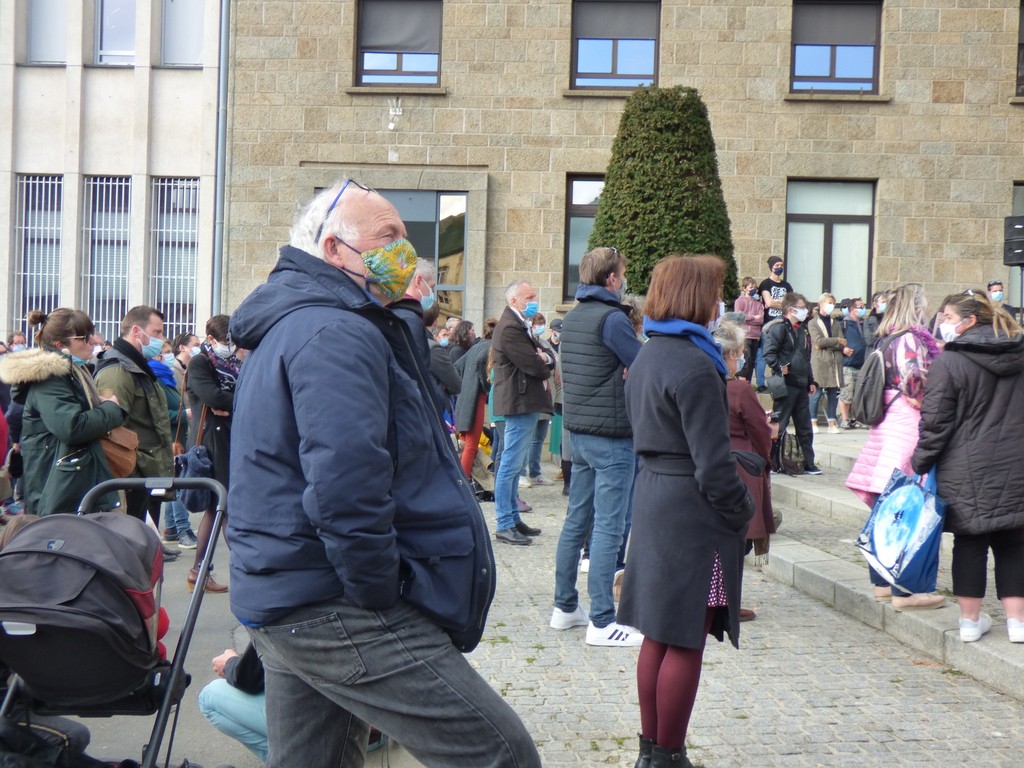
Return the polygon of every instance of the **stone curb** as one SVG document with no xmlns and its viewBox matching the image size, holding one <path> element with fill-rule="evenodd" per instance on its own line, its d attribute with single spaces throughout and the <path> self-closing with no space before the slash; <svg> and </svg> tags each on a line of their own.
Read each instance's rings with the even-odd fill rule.
<svg viewBox="0 0 1024 768">
<path fill-rule="evenodd" d="M 959 639 L 958 621 L 959 612 L 954 602 L 936 610 L 896 612 L 890 604 L 876 601 L 864 566 L 846 561 L 776 533 L 772 538 L 771 553 L 767 564 L 761 568 L 763 573 L 774 580 L 795 588 L 871 627 L 883 631 L 904 644 L 1007 695 L 1024 702 L 1024 644 L 1011 644 L 1007 641 L 1005 624 L 994 624 L 991 631 L 978 642 L 966 644 Z"/>
</svg>

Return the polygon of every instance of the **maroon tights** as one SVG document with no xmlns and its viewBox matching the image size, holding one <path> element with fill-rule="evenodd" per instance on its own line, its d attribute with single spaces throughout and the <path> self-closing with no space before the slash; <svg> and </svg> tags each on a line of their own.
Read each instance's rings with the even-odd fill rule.
<svg viewBox="0 0 1024 768">
<path fill-rule="evenodd" d="M 704 648 L 716 609 L 709 606 L 706 614 L 701 645 L 695 649 L 668 645 L 645 638 L 639 654 L 637 666 L 637 681 L 641 718 L 641 734 L 665 749 L 678 750 L 683 747 L 700 680 Z"/>
</svg>

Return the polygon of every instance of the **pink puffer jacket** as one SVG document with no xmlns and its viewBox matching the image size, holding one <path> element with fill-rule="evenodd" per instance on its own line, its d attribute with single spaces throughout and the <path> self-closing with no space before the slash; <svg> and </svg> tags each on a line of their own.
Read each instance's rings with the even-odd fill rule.
<svg viewBox="0 0 1024 768">
<path fill-rule="evenodd" d="M 883 491 L 890 478 L 894 469 L 899 468 L 911 475 L 910 459 L 917 445 L 920 411 L 907 403 L 903 396 L 891 402 L 896 390 L 886 390 L 886 398 L 891 404 L 882 422 L 871 429 L 866 442 L 846 481 L 845 485 L 856 493 L 869 507 L 873 504 L 875 497 Z"/>
</svg>

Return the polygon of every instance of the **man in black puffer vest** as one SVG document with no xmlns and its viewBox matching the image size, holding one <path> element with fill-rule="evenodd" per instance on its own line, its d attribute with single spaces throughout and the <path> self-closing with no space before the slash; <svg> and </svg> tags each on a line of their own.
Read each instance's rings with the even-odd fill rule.
<svg viewBox="0 0 1024 768">
<path fill-rule="evenodd" d="M 563 426 L 569 435 L 573 464 L 567 514 L 556 552 L 555 595 L 551 626 L 558 630 L 587 625 L 586 642 L 591 645 L 622 647 L 638 646 L 643 638 L 638 631 L 615 623 L 613 583 L 629 505 L 635 467 L 632 433 L 625 406 L 625 377 L 641 346 L 620 300 L 626 289 L 626 259 L 617 249 L 603 246 L 585 254 L 580 265 L 580 285 L 575 296 L 579 303 L 564 317 L 560 347 L 563 378 Z M 589 578 L 590 616 L 580 606 L 576 583 L 579 554 L 592 525 Z"/>
</svg>

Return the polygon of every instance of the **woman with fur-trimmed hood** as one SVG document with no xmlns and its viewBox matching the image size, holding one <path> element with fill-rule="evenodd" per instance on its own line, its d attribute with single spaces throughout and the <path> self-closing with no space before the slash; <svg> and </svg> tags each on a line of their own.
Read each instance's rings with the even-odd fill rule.
<svg viewBox="0 0 1024 768">
<path fill-rule="evenodd" d="M 47 314 L 37 310 L 29 313 L 28 320 L 31 326 L 38 326 L 35 336 L 36 348 L 6 355 L 0 363 L 0 379 L 12 386 L 12 398 L 25 406 L 20 446 L 24 464 L 25 512 L 41 516 L 57 513 L 73 513 L 87 491 L 100 482 L 111 478 L 109 465 L 98 439 L 123 423 L 127 414 L 114 397 L 104 398 L 100 396 L 86 363 L 92 352 L 87 340 L 95 332 L 90 318 L 80 310 L 58 308 Z M 96 511 L 115 507 L 118 502 L 117 493 L 102 497 Z"/>
</svg>

